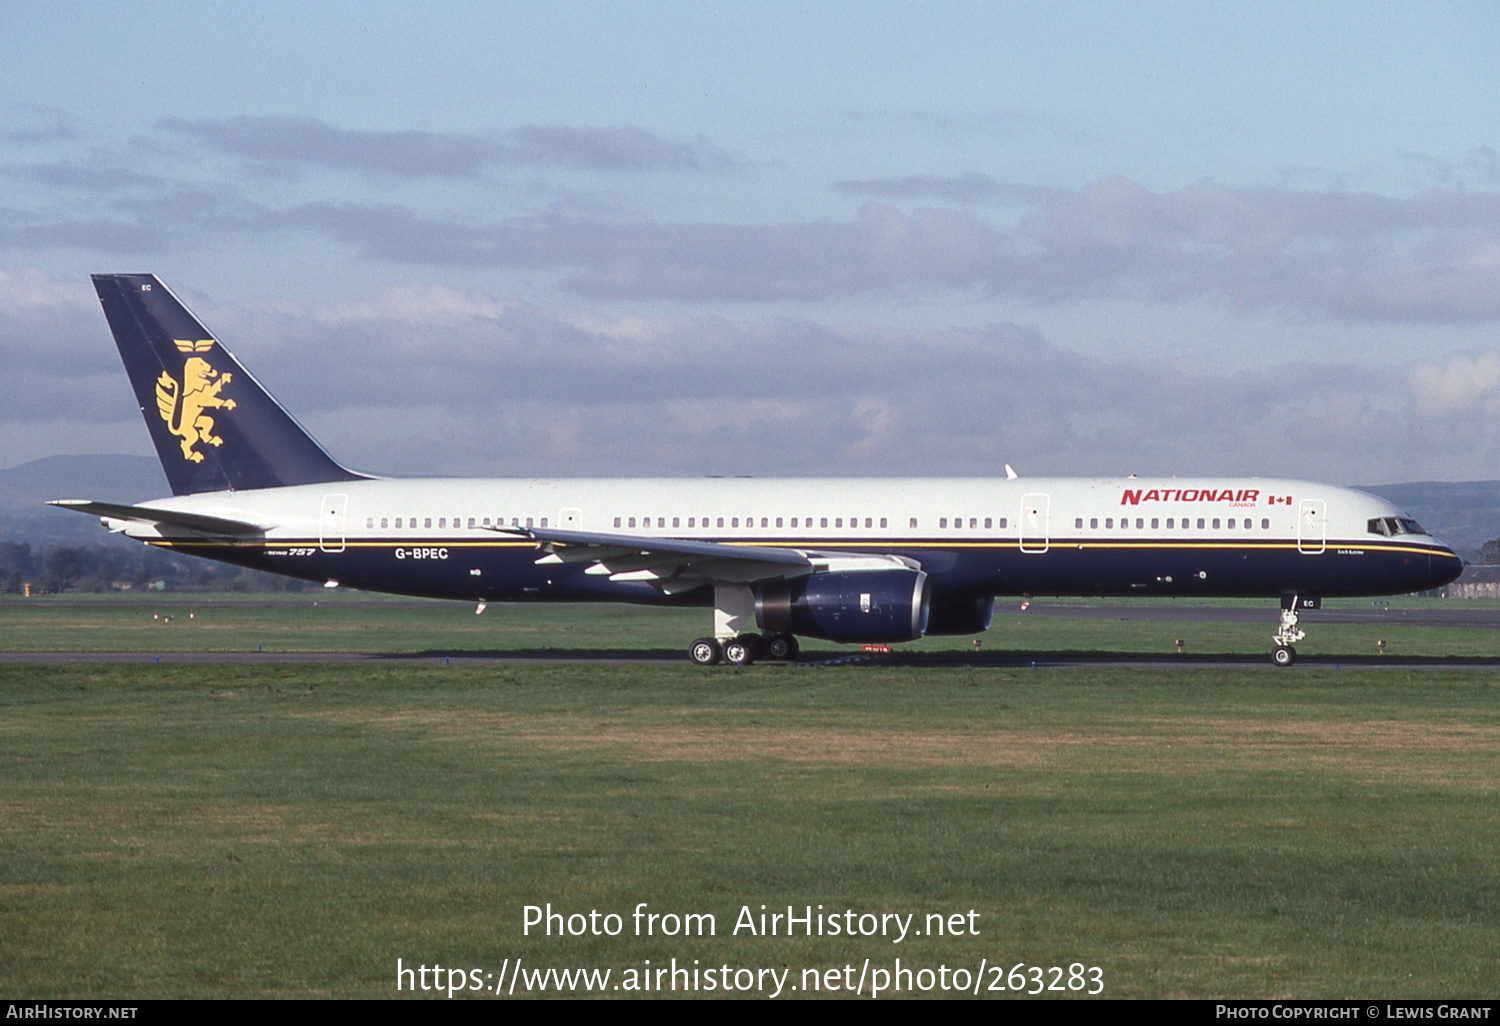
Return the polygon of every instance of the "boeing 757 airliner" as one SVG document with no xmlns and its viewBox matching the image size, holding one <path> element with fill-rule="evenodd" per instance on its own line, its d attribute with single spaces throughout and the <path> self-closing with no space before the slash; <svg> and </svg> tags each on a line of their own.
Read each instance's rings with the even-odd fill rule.
<svg viewBox="0 0 1500 1026">
<path fill-rule="evenodd" d="M 174 496 L 135 505 L 72 499 L 53 504 L 99 516 L 106 528 L 153 545 L 335 586 L 476 602 L 605 601 L 708 606 L 714 611 L 712 632 L 689 646 L 690 659 L 702 665 L 796 658 L 799 636 L 845 643 L 888 643 L 984 631 L 999 595 L 1236 597 L 1281 599 L 1272 659 L 1283 667 L 1295 661 L 1299 610 L 1316 607 L 1323 597 L 1399 594 L 1442 586 L 1460 573 L 1461 561 L 1402 511 L 1374 495 L 1331 485 L 1280 479 L 1006 479 L 382 479 L 345 469 L 314 440 L 160 281 L 150 274 L 108 274 L 92 279 Z"/>
</svg>

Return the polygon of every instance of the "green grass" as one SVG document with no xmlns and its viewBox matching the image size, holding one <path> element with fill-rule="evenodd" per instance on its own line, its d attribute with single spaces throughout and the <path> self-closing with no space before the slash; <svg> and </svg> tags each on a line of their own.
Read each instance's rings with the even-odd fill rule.
<svg viewBox="0 0 1500 1026">
<path fill-rule="evenodd" d="M 1500 694 L 1490 674 L 1387 670 L 1210 671 L 767 668 L 705 673 L 688 666 L 0 666 L 0 992 L 25 997 L 395 996 L 395 961 L 498 971 L 507 957 L 538 967 L 640 968 L 644 962 L 803 969 L 872 966 L 1099 965 L 1110 997 L 1493 997 L 1500 936 L 1500 758 Z M 741 905 L 978 914 L 979 936 L 871 939 L 727 936 Z M 522 907 L 549 902 L 563 910 L 714 912 L 716 938 L 523 937 Z"/>
</svg>

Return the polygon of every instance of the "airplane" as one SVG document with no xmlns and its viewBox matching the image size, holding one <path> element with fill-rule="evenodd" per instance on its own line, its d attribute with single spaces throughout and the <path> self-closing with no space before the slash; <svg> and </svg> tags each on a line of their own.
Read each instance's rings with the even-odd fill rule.
<svg viewBox="0 0 1500 1026">
<path fill-rule="evenodd" d="M 479 613 L 491 602 L 621 602 L 712 607 L 713 632 L 692 642 L 688 657 L 700 666 L 797 659 L 800 637 L 874 646 L 988 629 L 997 595 L 1279 598 L 1271 659 L 1280 667 L 1295 662 L 1301 610 L 1320 608 L 1322 597 L 1402 594 L 1440 587 L 1459 576 L 1462 561 L 1401 510 L 1377 496 L 1343 487 L 1286 479 L 1019 478 L 1007 465 L 1005 479 L 384 479 L 347 469 L 326 452 L 161 281 L 151 274 L 99 274 L 92 279 L 173 495 L 134 505 L 79 499 L 55 500 L 52 505 L 100 517 L 103 527 L 151 545 L 337 587 L 475 602 Z"/>
</svg>

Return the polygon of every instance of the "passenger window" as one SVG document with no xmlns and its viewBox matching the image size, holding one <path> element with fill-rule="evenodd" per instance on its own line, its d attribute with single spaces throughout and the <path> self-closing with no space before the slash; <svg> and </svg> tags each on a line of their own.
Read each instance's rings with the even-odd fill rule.
<svg viewBox="0 0 1500 1026">
<path fill-rule="evenodd" d="M 1205 528 L 1205 522 L 1204 518 L 1197 518 L 1197 527 L 1200 531 Z"/>
<path fill-rule="evenodd" d="M 912 517 L 909 521 L 909 527 L 912 529 L 916 529 L 918 526 L 918 518 Z"/>
<path fill-rule="evenodd" d="M 380 523 L 381 528 L 387 528 L 389 525 L 388 518 L 382 517 Z"/>
<path fill-rule="evenodd" d="M 1261 522 L 1261 528 L 1265 530 L 1270 528 L 1270 522 L 1268 518 L 1263 518 Z"/>
<path fill-rule="evenodd" d="M 471 516 L 468 519 L 468 523 L 467 525 L 469 529 L 473 529 L 476 525 L 475 518 Z M 384 522 L 382 520 L 382 526 L 384 526 Z"/>
<path fill-rule="evenodd" d="M 1003 529 L 1008 526 L 1008 518 L 1003 517 L 999 519 L 999 527 Z"/>
<path fill-rule="evenodd" d="M 775 520 L 775 525 L 778 529 L 783 527 L 783 518 L 778 516 Z"/>
<path fill-rule="evenodd" d="M 790 526 L 793 528 L 797 528 L 799 523 L 799 518 L 793 517 L 790 522 Z"/>
<path fill-rule="evenodd" d="M 843 518 L 835 518 L 835 528 L 842 528 L 843 524 Z"/>
<path fill-rule="evenodd" d="M 735 528 L 739 527 L 739 517 L 735 517 L 731 519 L 731 526 Z"/>
<path fill-rule="evenodd" d="M 828 518 L 824 517 L 820 519 L 820 527 L 825 528 L 828 526 Z"/>
<path fill-rule="evenodd" d="M 544 528 L 548 527 L 548 518 L 542 517 L 540 522 L 540 526 Z M 529 519 L 528 521 L 528 526 L 530 526 Z"/>
<path fill-rule="evenodd" d="M 1166 527 L 1169 531 L 1175 527 L 1175 518 L 1167 518 L 1166 523 Z"/>
<path fill-rule="evenodd" d="M 439 518 L 439 529 L 445 529 L 447 517 Z"/>
<path fill-rule="evenodd" d="M 1082 529 L 1083 525 L 1083 518 L 1075 518 L 1075 529 Z"/>
<path fill-rule="evenodd" d="M 366 521 L 366 528 L 374 528 L 374 517 L 368 517 Z"/>
<path fill-rule="evenodd" d="M 1217 531 L 1220 527 L 1220 522 L 1219 518 L 1214 518 L 1212 522 L 1212 528 Z"/>
<path fill-rule="evenodd" d="M 993 525 L 993 519 L 987 516 L 984 520 L 984 527 L 987 529 L 991 529 Z M 1081 528 L 1082 524 L 1081 517 L 1078 522 L 1077 526 Z"/>
<path fill-rule="evenodd" d="M 879 521 L 879 526 L 883 529 L 887 527 L 887 518 L 883 517 Z"/>
<path fill-rule="evenodd" d="M 1114 525 L 1113 524 L 1113 518 L 1106 518 L 1105 523 L 1106 529 L 1112 529 Z"/>
<path fill-rule="evenodd" d="M 432 525 L 432 518 L 429 517 L 424 519 L 423 527 L 431 529 Z"/>
<path fill-rule="evenodd" d="M 1099 525 L 1098 517 L 1090 518 L 1090 529 L 1097 529 Z"/>
<path fill-rule="evenodd" d="M 620 528 L 622 525 L 622 517 L 616 516 L 613 520 L 613 526 L 616 528 Z"/>
<path fill-rule="evenodd" d="M 940 518 L 939 525 L 940 528 L 947 528 L 947 517 L 942 517 L 944 518 Z"/>
<path fill-rule="evenodd" d="M 717 526 L 720 528 L 724 527 L 724 517 L 717 517 Z"/>
<path fill-rule="evenodd" d="M 1152 530 L 1159 530 L 1159 518 L 1152 518 L 1151 522 L 1151 526 Z"/>
<path fill-rule="evenodd" d="M 636 517 L 629 517 L 627 526 L 630 528 L 636 528 Z"/>
</svg>

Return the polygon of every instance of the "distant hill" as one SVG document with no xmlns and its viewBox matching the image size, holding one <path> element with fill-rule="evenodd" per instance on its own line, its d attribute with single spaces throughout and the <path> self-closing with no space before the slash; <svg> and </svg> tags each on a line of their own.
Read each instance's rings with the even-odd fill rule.
<svg viewBox="0 0 1500 1026">
<path fill-rule="evenodd" d="M 97 518 L 44 506 L 48 499 L 83 498 L 134 503 L 169 495 L 170 490 L 158 460 L 150 457 L 118 455 L 51 456 L 0 470 L 0 541 L 26 543 L 34 546 L 114 544 L 136 546 L 136 542 L 102 531 Z"/>
<path fill-rule="evenodd" d="M 1476 481 L 1472 482 L 1418 482 L 1357 487 L 1385 498 L 1400 506 L 1437 537 L 1467 558 L 1472 558 L 1484 542 L 1500 537 L 1500 481 Z"/>
<path fill-rule="evenodd" d="M 39 505 L 51 499 L 83 498 L 134 503 L 171 494 L 158 460 L 152 457 L 119 455 L 79 455 L 47 457 L 0 470 L 0 509 L 36 512 Z"/>
</svg>

